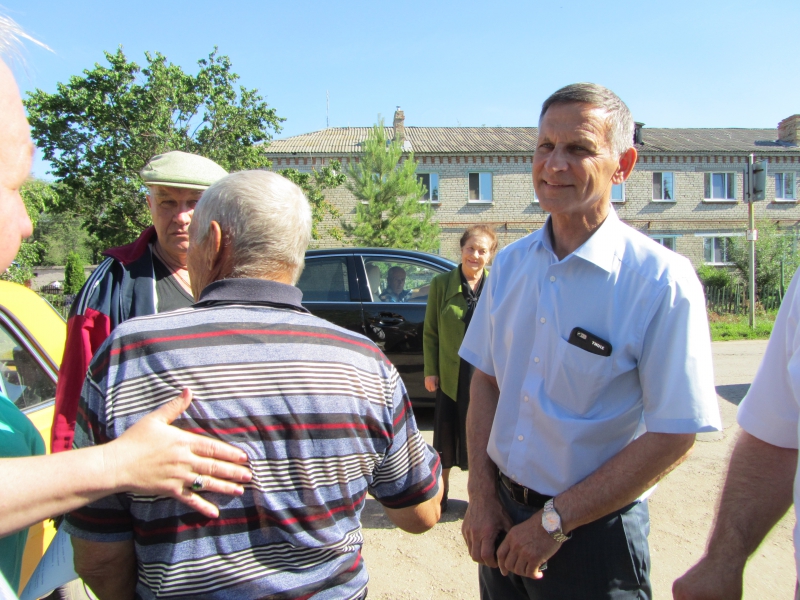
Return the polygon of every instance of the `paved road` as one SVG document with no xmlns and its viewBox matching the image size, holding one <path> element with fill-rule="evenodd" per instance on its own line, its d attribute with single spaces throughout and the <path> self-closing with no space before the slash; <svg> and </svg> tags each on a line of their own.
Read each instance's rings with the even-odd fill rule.
<svg viewBox="0 0 800 600">
<path fill-rule="evenodd" d="M 735 422 L 736 407 L 748 389 L 766 346 L 766 341 L 714 342 L 715 378 L 724 427 L 723 433 L 701 435 L 692 456 L 663 482 L 650 499 L 652 529 L 650 538 L 655 598 L 671 598 L 671 582 L 698 560 L 703 552 L 731 449 L 739 429 Z M 379 600 L 460 599 L 478 598 L 477 569 L 467 554 L 459 531 L 466 506 L 466 474 L 454 469 L 451 476 L 451 509 L 433 531 L 420 536 L 405 534 L 392 526 L 374 501 L 369 501 L 364 518 L 365 544 L 363 554 L 371 576 L 370 598 Z M 792 598 L 795 582 L 793 551 L 791 537 L 794 520 L 791 512 L 771 534 L 750 562 L 745 577 L 745 598 L 756 600 L 767 598 Z M 417 415 L 424 435 L 431 442 L 432 414 L 430 410 L 420 410 Z"/>
</svg>

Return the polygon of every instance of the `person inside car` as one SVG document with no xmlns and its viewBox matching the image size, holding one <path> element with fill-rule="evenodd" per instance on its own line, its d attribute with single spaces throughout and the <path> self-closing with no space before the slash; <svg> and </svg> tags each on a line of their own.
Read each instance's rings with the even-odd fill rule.
<svg viewBox="0 0 800 600">
<path fill-rule="evenodd" d="M 411 290 L 405 290 L 406 270 L 399 266 L 393 266 L 388 270 L 387 277 L 387 288 L 380 296 L 381 301 L 388 302 L 407 302 L 411 296 Z"/>
</svg>

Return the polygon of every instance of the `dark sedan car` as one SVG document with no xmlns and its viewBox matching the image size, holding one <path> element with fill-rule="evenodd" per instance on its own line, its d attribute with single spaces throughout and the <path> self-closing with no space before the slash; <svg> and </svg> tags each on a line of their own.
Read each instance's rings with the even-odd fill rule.
<svg viewBox="0 0 800 600">
<path fill-rule="evenodd" d="M 303 291 L 303 305 L 314 314 L 345 328 L 366 335 L 381 348 L 400 373 L 413 403 L 418 406 L 431 406 L 435 396 L 424 389 L 422 333 L 430 281 L 435 275 L 454 269 L 456 264 L 439 256 L 408 250 L 361 248 L 343 248 L 311 251 L 306 252 L 305 268 L 297 286 Z"/>
</svg>

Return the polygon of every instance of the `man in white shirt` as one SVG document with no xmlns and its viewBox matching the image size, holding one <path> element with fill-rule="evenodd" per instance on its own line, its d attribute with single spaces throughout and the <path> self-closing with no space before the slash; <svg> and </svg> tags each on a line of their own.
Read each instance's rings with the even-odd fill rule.
<svg viewBox="0 0 800 600">
<path fill-rule="evenodd" d="M 475 366 L 468 426 L 470 504 L 461 529 L 473 560 L 480 563 L 481 598 L 650 598 L 647 494 L 657 481 L 683 460 L 692 447 L 697 432 L 718 430 L 721 426 L 714 387 L 709 336 L 703 291 L 690 262 L 620 222 L 610 203 L 612 185 L 624 183 L 636 164 L 637 152 L 633 145 L 633 120 L 627 107 L 613 92 L 595 84 L 574 84 L 557 91 L 544 103 L 540 117 L 538 142 L 533 161 L 533 181 L 541 207 L 551 215 L 542 229 L 510 245 L 499 254 L 459 354 Z"/>
<path fill-rule="evenodd" d="M 763 359 L 748 393 L 740 405 L 737 420 L 743 430 L 734 448 L 715 524 L 706 553 L 700 562 L 674 583 L 673 592 L 676 600 L 724 600 L 741 598 L 743 591 L 743 574 L 746 562 L 775 524 L 800 497 L 800 479 L 797 474 L 798 452 L 798 426 L 800 419 L 800 298 L 798 292 L 800 277 L 795 276 L 780 309 Z M 798 525 L 794 531 L 795 556 L 800 574 Z"/>
</svg>

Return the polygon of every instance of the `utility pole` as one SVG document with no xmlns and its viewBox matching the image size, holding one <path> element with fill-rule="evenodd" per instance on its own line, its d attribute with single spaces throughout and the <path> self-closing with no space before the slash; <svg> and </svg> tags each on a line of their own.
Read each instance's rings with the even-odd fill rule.
<svg viewBox="0 0 800 600">
<path fill-rule="evenodd" d="M 748 158 L 748 166 L 745 175 L 745 183 L 744 187 L 745 200 L 748 204 L 748 226 L 746 237 L 749 247 L 749 324 L 751 328 L 755 328 L 756 280 L 755 275 L 756 264 L 755 259 L 755 243 L 757 239 L 757 231 L 755 227 L 754 210 L 755 201 L 764 200 L 766 193 L 767 159 L 755 163 L 754 155 L 750 154 Z"/>
</svg>

